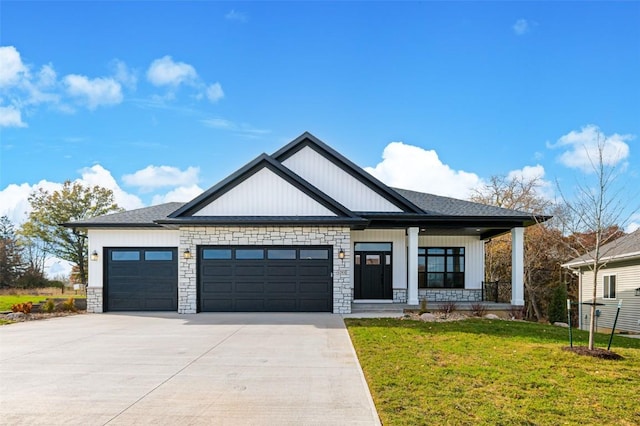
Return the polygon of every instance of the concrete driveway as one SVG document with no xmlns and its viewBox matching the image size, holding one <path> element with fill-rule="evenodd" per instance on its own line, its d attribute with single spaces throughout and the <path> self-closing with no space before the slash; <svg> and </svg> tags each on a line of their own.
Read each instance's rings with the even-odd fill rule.
<svg viewBox="0 0 640 426">
<path fill-rule="evenodd" d="M 181 315 L 169 313 L 137 314 L 89 314 L 0 326 L 0 419 L 3 424 L 162 425 L 262 425 L 347 424 L 370 425 L 380 424 L 361 370 L 341 317 L 330 314 L 211 314 Z"/>
</svg>

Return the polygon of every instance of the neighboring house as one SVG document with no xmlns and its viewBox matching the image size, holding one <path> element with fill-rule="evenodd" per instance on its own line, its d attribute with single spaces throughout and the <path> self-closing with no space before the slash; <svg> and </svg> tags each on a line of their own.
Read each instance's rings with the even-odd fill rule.
<svg viewBox="0 0 640 426">
<path fill-rule="evenodd" d="M 66 226 L 88 229 L 89 253 L 88 311 L 93 312 L 132 310 L 160 310 L 194 313 L 204 311 L 317 311 L 349 313 L 353 303 L 371 302 L 419 305 L 419 300 L 471 302 L 481 301 L 484 275 L 484 243 L 496 235 L 511 232 L 513 239 L 512 305 L 523 305 L 523 229 L 545 218 L 525 213 L 455 199 L 388 187 L 310 134 L 305 133 L 272 155 L 263 154 L 187 204 L 171 203 L 74 222 Z"/>
<path fill-rule="evenodd" d="M 635 333 L 640 333 L 640 229 L 619 238 L 601 247 L 601 268 L 598 273 L 596 291 L 596 308 L 599 312 L 597 319 L 597 326 L 600 331 L 612 329 L 618 305 L 622 300 L 622 305 L 616 326 L 616 330 Z M 593 259 L 592 254 L 587 254 L 561 265 L 574 271 L 579 276 L 579 312 L 581 329 L 588 330 L 589 324 L 589 304 L 593 303 Z"/>
</svg>

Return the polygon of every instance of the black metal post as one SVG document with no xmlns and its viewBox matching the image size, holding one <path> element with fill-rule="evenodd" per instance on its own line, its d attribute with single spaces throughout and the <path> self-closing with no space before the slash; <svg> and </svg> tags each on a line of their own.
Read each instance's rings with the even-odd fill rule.
<svg viewBox="0 0 640 426">
<path fill-rule="evenodd" d="M 610 348 L 615 330 L 616 325 L 619 314 L 622 304 L 622 300 L 620 300 L 618 304 L 616 315 L 615 317 L 613 326 L 608 344 L 607 350 L 610 350 Z"/>
</svg>

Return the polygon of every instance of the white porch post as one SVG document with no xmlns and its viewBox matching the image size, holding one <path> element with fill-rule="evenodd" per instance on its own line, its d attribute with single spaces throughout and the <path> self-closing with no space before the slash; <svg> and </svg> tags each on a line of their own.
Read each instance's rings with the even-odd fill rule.
<svg viewBox="0 0 640 426">
<path fill-rule="evenodd" d="M 419 305 L 418 294 L 418 234 L 419 228 L 415 227 L 410 227 L 407 231 L 407 243 L 408 245 L 407 258 L 408 277 L 407 305 Z"/>
<path fill-rule="evenodd" d="M 511 233 L 512 237 L 512 293 L 511 304 L 515 306 L 524 306 L 524 227 L 517 227 L 512 229 Z"/>
</svg>

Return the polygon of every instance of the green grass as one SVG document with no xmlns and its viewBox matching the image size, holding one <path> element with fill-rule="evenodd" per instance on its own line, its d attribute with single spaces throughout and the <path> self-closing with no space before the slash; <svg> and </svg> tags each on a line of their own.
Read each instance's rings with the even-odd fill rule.
<svg viewBox="0 0 640 426">
<path fill-rule="evenodd" d="M 346 319 L 346 323 L 383 424 L 394 425 L 452 424 L 457 425 L 524 425 L 601 424 L 640 425 L 640 340 L 615 336 L 611 349 L 625 358 L 618 361 L 603 360 L 574 354 L 560 349 L 568 344 L 568 329 L 523 322 L 475 319 L 456 322 L 434 323 L 393 319 Z M 574 345 L 586 345 L 587 333 L 574 330 Z M 609 336 L 600 334 L 596 338 L 597 346 L 606 348 Z"/>
<path fill-rule="evenodd" d="M 11 310 L 12 305 L 19 303 L 25 303 L 30 301 L 34 303 L 38 303 L 42 301 L 46 301 L 48 297 L 49 298 L 59 298 L 66 299 L 70 297 L 79 298 L 85 298 L 85 295 L 73 295 L 69 294 L 61 295 L 50 296 L 42 295 L 31 295 L 28 294 L 24 295 L 0 295 L 0 311 L 7 311 Z"/>
</svg>

